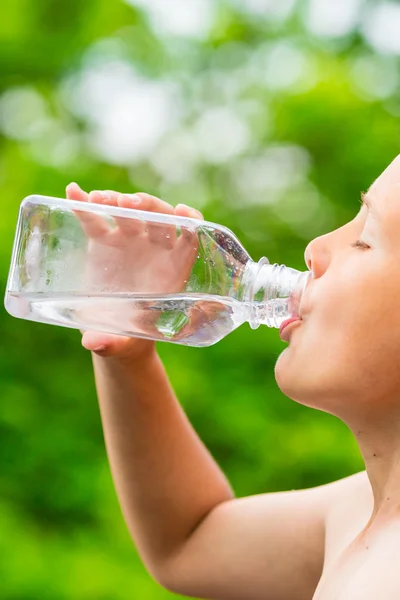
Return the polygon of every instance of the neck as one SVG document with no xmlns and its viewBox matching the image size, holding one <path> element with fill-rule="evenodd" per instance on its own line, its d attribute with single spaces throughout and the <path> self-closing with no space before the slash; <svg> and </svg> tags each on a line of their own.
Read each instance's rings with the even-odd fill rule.
<svg viewBox="0 0 400 600">
<path fill-rule="evenodd" d="M 384 415 L 375 413 L 361 420 L 353 421 L 347 423 L 355 436 L 365 463 L 366 470 L 371 484 L 374 500 L 374 506 L 372 520 L 382 517 L 393 517 L 400 514 L 400 410 L 395 406 L 392 411 L 388 410 Z"/>
</svg>

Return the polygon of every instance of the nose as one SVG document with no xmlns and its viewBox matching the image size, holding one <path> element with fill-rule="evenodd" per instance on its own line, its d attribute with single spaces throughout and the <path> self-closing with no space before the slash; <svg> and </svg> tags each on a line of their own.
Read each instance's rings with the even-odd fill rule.
<svg viewBox="0 0 400 600">
<path fill-rule="evenodd" d="M 329 252 L 328 236 L 331 234 L 325 234 L 314 239 L 308 244 L 305 250 L 304 257 L 307 267 L 312 273 L 312 278 L 318 278 L 325 272 L 328 266 L 330 253 Z"/>
<path fill-rule="evenodd" d="M 307 246 L 305 250 L 304 257 L 305 262 L 307 267 L 310 271 L 312 271 L 311 254 L 311 247 L 310 249 L 311 241 Z"/>
</svg>

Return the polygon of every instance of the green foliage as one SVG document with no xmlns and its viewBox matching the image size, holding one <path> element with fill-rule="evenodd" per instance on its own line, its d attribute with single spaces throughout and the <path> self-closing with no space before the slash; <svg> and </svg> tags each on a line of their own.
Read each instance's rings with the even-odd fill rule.
<svg viewBox="0 0 400 600">
<path fill-rule="evenodd" d="M 216 10 L 208 33 L 199 39 L 160 32 L 139 3 L 101 0 L 58 2 L 51 0 L 6 0 L 0 23 L 0 177 L 2 208 L 0 223 L 0 280 L 5 290 L 19 205 L 23 198 L 34 193 L 63 197 L 66 184 L 75 180 L 85 189 L 146 190 L 176 205 L 180 201 L 201 209 L 207 220 L 222 223 L 234 231 L 255 260 L 265 255 L 272 261 L 305 270 L 303 255 L 307 241 L 351 219 L 359 209 L 358 197 L 398 152 L 398 86 L 380 92 L 379 75 L 398 65 L 396 57 L 377 55 L 356 29 L 334 39 L 315 37 L 306 29 L 303 2 L 298 2 L 286 20 L 253 15 L 232 1 L 214 1 Z M 81 347 L 77 331 L 14 319 L 0 309 L 2 340 L 0 347 L 0 554 L 1 597 L 5 600 L 118 600 L 174 597 L 151 580 L 132 545 L 117 502 L 107 462 L 89 354 Z M 273 366 L 284 347 L 275 330 L 243 326 L 212 348 L 198 349 L 160 343 L 159 349 L 175 389 L 196 430 L 226 474 L 238 496 L 314 486 L 348 475 L 364 467 L 348 428 L 332 416 L 297 405 L 283 395 L 274 381 Z M 107 76 L 118 71 L 118 65 L 129 65 L 139 82 L 170 84 L 179 94 L 178 115 L 158 138 L 150 152 L 122 156 L 117 138 L 114 157 L 110 145 L 98 142 L 99 124 L 87 82 L 107 64 L 113 65 Z M 96 98 L 117 100 L 124 90 L 99 86 Z M 225 121 L 225 130 L 213 137 L 209 123 Z M 379 78 L 366 89 L 364 66 Z"/>
</svg>

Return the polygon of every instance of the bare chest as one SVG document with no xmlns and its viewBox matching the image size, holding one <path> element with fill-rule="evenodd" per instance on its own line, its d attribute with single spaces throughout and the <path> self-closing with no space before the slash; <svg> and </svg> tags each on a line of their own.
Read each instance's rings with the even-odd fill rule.
<svg viewBox="0 0 400 600">
<path fill-rule="evenodd" d="M 322 576 L 312 600 L 395 600 L 400 599 L 400 521 L 395 521 L 373 529 L 366 527 L 370 514 L 370 510 L 362 510 L 348 510 L 345 515 L 338 514 L 328 523 L 326 541 L 325 563 Z"/>
</svg>

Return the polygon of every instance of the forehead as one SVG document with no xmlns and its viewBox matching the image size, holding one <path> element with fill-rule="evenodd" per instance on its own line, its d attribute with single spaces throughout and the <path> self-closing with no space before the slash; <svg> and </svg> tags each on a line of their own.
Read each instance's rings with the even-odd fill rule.
<svg viewBox="0 0 400 600">
<path fill-rule="evenodd" d="M 400 184 L 400 154 L 393 161 L 374 182 L 369 189 L 369 195 L 378 201 L 382 201 L 393 193 L 393 192 Z M 399 195 L 399 201 L 400 199 L 400 193 Z"/>
</svg>

